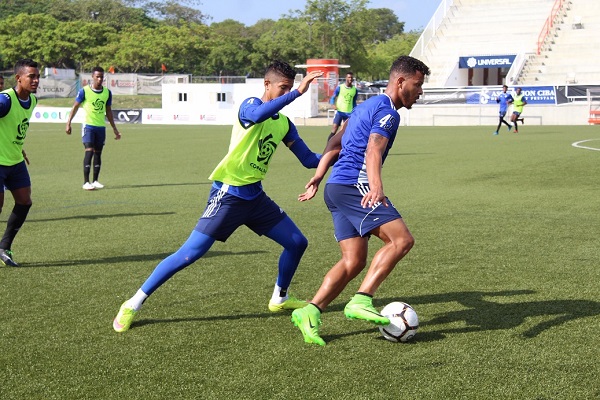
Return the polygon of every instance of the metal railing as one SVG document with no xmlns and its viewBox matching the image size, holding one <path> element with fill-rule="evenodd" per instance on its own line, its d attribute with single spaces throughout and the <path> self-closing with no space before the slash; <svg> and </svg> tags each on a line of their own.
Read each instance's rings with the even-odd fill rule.
<svg viewBox="0 0 600 400">
<path fill-rule="evenodd" d="M 553 6 L 550 14 L 546 20 L 543 27 L 538 36 L 537 45 L 537 55 L 540 55 L 542 48 L 545 43 L 550 32 L 554 25 L 556 18 L 558 14 L 562 8 L 566 0 L 556 0 Z"/>
<path fill-rule="evenodd" d="M 420 59 L 422 59 L 426 48 L 431 40 L 435 35 L 436 31 L 452 5 L 460 0 L 443 0 L 438 7 L 413 48 L 410 54 L 410 56 Z"/>
</svg>

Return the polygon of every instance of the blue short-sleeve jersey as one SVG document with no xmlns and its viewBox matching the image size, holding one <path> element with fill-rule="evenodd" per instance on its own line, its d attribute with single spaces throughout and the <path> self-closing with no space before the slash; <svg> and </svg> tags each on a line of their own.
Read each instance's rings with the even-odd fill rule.
<svg viewBox="0 0 600 400">
<path fill-rule="evenodd" d="M 400 121 L 400 116 L 390 98 L 386 94 L 372 97 L 356 107 L 348 121 L 347 127 L 342 138 L 342 150 L 329 178 L 328 183 L 350 184 L 363 183 L 368 183 L 365 160 L 367 145 L 371 134 L 375 133 L 384 136 L 389 140 L 382 158 L 383 163 L 394 141 Z"/>
<path fill-rule="evenodd" d="M 500 107 L 499 111 L 502 112 L 506 112 L 508 107 L 508 103 L 512 101 L 514 101 L 513 100 L 512 96 L 508 93 L 501 92 L 498 96 L 496 100 L 498 104 L 499 103 Z"/>
</svg>

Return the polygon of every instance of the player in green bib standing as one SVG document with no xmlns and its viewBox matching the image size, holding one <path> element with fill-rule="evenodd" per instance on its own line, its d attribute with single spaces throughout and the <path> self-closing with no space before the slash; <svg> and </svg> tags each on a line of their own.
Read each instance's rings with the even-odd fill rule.
<svg viewBox="0 0 600 400">
<path fill-rule="evenodd" d="M 187 240 L 177 251 L 159 263 L 134 296 L 123 303 L 113 322 L 114 331 L 121 332 L 128 330 L 134 317 L 146 299 L 173 275 L 201 258 L 217 240 L 225 242 L 234 231 L 243 224 L 259 235 L 267 237 L 284 247 L 278 262 L 278 275 L 268 308 L 272 312 L 295 309 L 307 305 L 305 301 L 294 298 L 288 291 L 293 275 L 308 244 L 307 239 L 286 213 L 264 192 L 261 182 L 267 173 L 271 159 L 278 145 L 283 142 L 306 168 L 316 168 L 321 156 L 312 152 L 302 140 L 294 124 L 279 111 L 306 92 L 314 79 L 322 75 L 319 71 L 311 72 L 302 80 L 297 89 L 292 90 L 296 73 L 288 64 L 276 61 L 267 68 L 264 79 L 264 92 L 261 98 L 251 97 L 243 101 L 233 126 L 228 152 L 209 177 L 213 182 L 205 209 L 196 226 Z"/>
<path fill-rule="evenodd" d="M 113 130 L 116 140 L 121 140 L 121 135 L 115 124 L 111 109 L 112 99 L 112 94 L 110 90 L 103 86 L 104 74 L 103 68 L 99 67 L 94 67 L 92 71 L 92 79 L 90 84 L 79 90 L 72 109 L 69 115 L 66 127 L 66 134 L 71 135 L 71 123 L 81 105 L 86 112 L 85 121 L 82 134 L 82 141 L 85 149 L 83 166 L 84 178 L 83 190 L 90 190 L 101 189 L 105 186 L 98 181 L 101 168 L 101 156 L 103 148 L 105 144 L 106 132 L 106 120 L 107 118 Z M 93 164 L 93 180 L 90 182 L 90 173 L 92 169 Z"/>
<path fill-rule="evenodd" d="M 4 204 L 4 194 L 6 189 L 10 190 L 15 203 L 12 211 L 7 221 L 7 227 L 0 243 L 0 261 L 7 266 L 17 267 L 11 247 L 16 235 L 24 223 L 32 205 L 30 177 L 26 165 L 28 161 L 23 146 L 29 126 L 30 119 L 37 102 L 35 95 L 39 84 L 40 75 L 37 62 L 30 59 L 21 59 L 15 65 L 16 86 L 0 92 L 0 213 Z"/>
<path fill-rule="evenodd" d="M 344 84 L 337 86 L 330 100 L 330 104 L 334 105 L 336 111 L 331 132 L 328 138 L 328 140 L 337 133 L 338 130 L 342 123 L 348 119 L 356 106 L 357 96 L 357 89 L 353 84 L 353 72 L 347 72 Z"/>
</svg>

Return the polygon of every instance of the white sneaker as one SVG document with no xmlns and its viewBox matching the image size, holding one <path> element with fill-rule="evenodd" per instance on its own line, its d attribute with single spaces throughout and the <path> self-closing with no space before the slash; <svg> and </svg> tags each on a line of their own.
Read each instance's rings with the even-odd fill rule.
<svg viewBox="0 0 600 400">
<path fill-rule="evenodd" d="M 104 185 L 98 182 L 99 181 L 94 181 L 91 185 L 96 189 L 100 189 L 104 188 Z"/>
<path fill-rule="evenodd" d="M 83 186 L 82 188 L 85 190 L 94 190 L 95 188 L 96 187 L 92 184 L 88 182 L 86 182 Z"/>
</svg>

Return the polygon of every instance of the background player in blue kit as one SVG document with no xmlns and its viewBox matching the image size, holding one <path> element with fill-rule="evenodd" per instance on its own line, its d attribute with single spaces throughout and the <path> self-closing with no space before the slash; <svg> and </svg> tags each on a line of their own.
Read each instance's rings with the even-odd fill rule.
<svg viewBox="0 0 600 400">
<path fill-rule="evenodd" d="M 276 61 L 267 68 L 264 80 L 264 92 L 261 98 L 251 97 L 245 100 L 240 107 L 237 120 L 234 124 L 228 153 L 217 166 L 209 178 L 213 183 L 205 210 L 188 239 L 178 250 L 160 263 L 133 297 L 123 303 L 113 323 L 114 331 L 121 332 L 128 330 L 135 315 L 147 298 L 174 274 L 196 261 L 205 254 L 216 240 L 225 241 L 238 227 L 245 225 L 259 235 L 264 235 L 282 246 L 283 250 L 279 259 L 279 273 L 268 308 L 272 312 L 294 309 L 305 306 L 306 302 L 289 295 L 288 288 L 302 256 L 309 242 L 300 230 L 278 205 L 265 194 L 261 182 L 269 169 L 269 162 L 279 143 L 283 142 L 294 154 L 306 168 L 317 168 L 320 156 L 309 149 L 300 137 L 294 124 L 279 111 L 306 92 L 314 79 L 322 75 L 320 71 L 310 72 L 302 81 L 296 90 L 292 90 L 296 73 L 288 64 Z"/>
<path fill-rule="evenodd" d="M 98 181 L 101 168 L 101 156 L 103 148 L 105 144 L 106 132 L 106 128 L 105 117 L 109 121 L 115 136 L 115 140 L 121 140 L 121 135 L 115 124 L 111 108 L 112 100 L 112 94 L 110 90 L 103 86 L 104 74 L 104 70 L 100 67 L 94 67 L 92 70 L 92 79 L 91 83 L 80 90 L 77 95 L 66 125 L 66 134 L 71 135 L 71 123 L 81 104 L 86 111 L 85 124 L 83 128 L 83 132 L 82 141 L 85 149 L 83 166 L 84 178 L 83 190 L 90 190 L 101 189 L 105 186 Z M 90 172 L 92 168 L 93 161 L 93 180 L 90 184 Z"/>
<path fill-rule="evenodd" d="M 493 134 L 498 136 L 500 127 L 503 123 L 506 125 L 509 133 L 513 126 L 504 119 L 507 112 L 509 102 L 513 101 L 511 94 L 507 93 L 508 86 L 503 84 L 503 89 L 496 99 L 496 102 L 499 103 L 499 122 L 496 130 Z"/>
<path fill-rule="evenodd" d="M 388 84 L 383 94 L 372 97 L 357 107 L 345 125 L 328 143 L 315 175 L 307 185 L 307 191 L 298 198 L 303 201 L 313 198 L 331 162 L 338 156 L 324 191 L 325 202 L 332 215 L 335 237 L 341 249 L 342 257 L 328 272 L 316 294 L 308 305 L 292 312 L 292 321 L 302 332 L 305 342 L 325 345 L 325 341 L 319 336 L 320 317 L 322 312 L 364 268 L 367 262 L 369 236 L 374 235 L 383 241 L 384 245 L 374 256 L 367 273 L 357 292 L 345 307 L 344 312 L 348 318 L 365 320 L 380 325 L 387 325 L 391 322 L 372 306 L 372 298 L 378 287 L 413 246 L 414 240 L 398 211 L 385 195 L 381 174 L 382 166 L 395 139 L 400 120 L 397 110 L 403 107 L 410 109 L 423 92 L 424 77 L 430 73 L 429 68 L 419 60 L 408 56 L 400 56 L 392 65 Z"/>
</svg>

